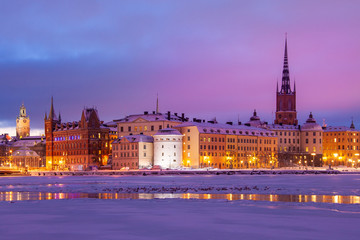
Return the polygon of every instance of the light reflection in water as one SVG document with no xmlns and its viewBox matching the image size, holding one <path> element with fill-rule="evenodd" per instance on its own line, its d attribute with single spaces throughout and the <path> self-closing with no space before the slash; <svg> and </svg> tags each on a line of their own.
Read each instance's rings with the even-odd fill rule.
<svg viewBox="0 0 360 240">
<path fill-rule="evenodd" d="M 286 195 L 264 194 L 217 194 L 171 193 L 57 193 L 35 192 L 16 192 L 11 191 L 7 192 L 0 192 L 0 201 L 16 201 L 39 200 L 68 199 L 90 198 L 93 199 L 206 199 L 204 200 L 213 199 L 222 199 L 230 201 L 243 200 L 260 201 L 283 202 L 308 202 L 325 203 L 348 204 L 360 204 L 360 196 L 351 196 L 329 195 Z"/>
</svg>

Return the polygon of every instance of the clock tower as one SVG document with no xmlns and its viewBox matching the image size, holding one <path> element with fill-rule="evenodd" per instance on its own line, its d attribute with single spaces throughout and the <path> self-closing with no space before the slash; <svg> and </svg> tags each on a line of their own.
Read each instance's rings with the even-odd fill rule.
<svg viewBox="0 0 360 240">
<path fill-rule="evenodd" d="M 26 137 L 30 135 L 30 120 L 28 116 L 26 114 L 26 109 L 23 103 L 20 108 L 20 113 L 16 120 L 16 137 L 20 139 L 24 137 Z"/>
</svg>

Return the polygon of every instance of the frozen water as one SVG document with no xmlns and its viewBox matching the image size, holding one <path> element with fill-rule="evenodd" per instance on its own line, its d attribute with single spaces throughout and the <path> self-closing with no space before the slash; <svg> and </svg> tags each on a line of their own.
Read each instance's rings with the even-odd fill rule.
<svg viewBox="0 0 360 240">
<path fill-rule="evenodd" d="M 0 202 L 0 239 L 151 239 L 307 239 L 359 239 L 360 204 L 304 203 L 293 203 L 258 201 L 245 201 L 180 199 L 124 200 L 80 199 L 67 200 Z M 166 193 L 173 187 L 179 188 L 179 194 L 188 188 L 188 192 L 220 193 L 291 194 L 359 195 L 360 175 L 312 175 L 250 176 L 131 176 L 101 177 L 0 177 L 0 191 L 60 192 L 111 193 L 131 191 L 144 188 L 143 192 L 150 192 L 154 191 Z M 241 186 L 242 190 L 235 190 Z"/>
</svg>

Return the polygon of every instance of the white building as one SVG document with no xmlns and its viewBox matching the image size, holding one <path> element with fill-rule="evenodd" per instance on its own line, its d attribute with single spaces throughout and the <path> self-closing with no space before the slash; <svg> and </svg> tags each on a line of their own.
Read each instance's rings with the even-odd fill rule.
<svg viewBox="0 0 360 240">
<path fill-rule="evenodd" d="M 157 165 L 164 169 L 174 169 L 180 167 L 182 162 L 182 141 L 183 135 L 177 130 L 169 128 L 164 129 L 160 130 L 154 135 L 154 166 Z"/>
</svg>

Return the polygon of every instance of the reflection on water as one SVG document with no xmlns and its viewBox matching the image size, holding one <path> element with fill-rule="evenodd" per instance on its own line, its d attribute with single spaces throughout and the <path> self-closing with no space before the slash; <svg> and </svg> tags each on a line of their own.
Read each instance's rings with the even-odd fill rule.
<svg viewBox="0 0 360 240">
<path fill-rule="evenodd" d="M 281 202 L 299 202 L 333 203 L 342 204 L 360 204 L 360 196 L 323 195 L 286 195 L 264 194 L 205 194 L 183 193 L 55 193 L 33 192 L 0 192 L 0 201 L 15 201 L 38 200 L 68 199 L 90 198 L 95 199 L 222 199 L 231 201 L 242 200 L 260 201 Z"/>
</svg>

